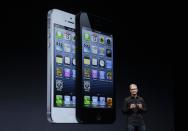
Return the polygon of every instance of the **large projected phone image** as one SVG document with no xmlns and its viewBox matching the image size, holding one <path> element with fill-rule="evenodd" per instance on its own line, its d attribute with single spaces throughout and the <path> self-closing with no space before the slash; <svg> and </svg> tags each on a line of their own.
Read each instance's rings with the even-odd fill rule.
<svg viewBox="0 0 188 131">
<path fill-rule="evenodd" d="M 47 117 L 49 121 L 49 122 L 56 123 L 77 123 L 76 116 L 75 111 L 76 113 L 76 95 L 75 86 L 76 72 L 75 65 L 76 67 L 75 48 L 75 15 L 60 10 L 54 9 L 53 9 L 48 12 L 48 49 L 47 78 Z"/>
<path fill-rule="evenodd" d="M 77 17 L 77 35 L 78 41 L 77 48 L 78 46 L 77 57 L 77 65 L 78 69 L 77 78 L 77 86 L 78 84 L 77 93 L 78 98 L 77 103 L 77 107 L 76 114 L 79 121 L 85 123 L 112 123 L 115 119 L 115 105 L 114 88 L 113 53 L 113 39 L 112 30 L 110 27 L 110 23 L 108 20 L 95 16 L 85 13 L 80 13 Z"/>
</svg>

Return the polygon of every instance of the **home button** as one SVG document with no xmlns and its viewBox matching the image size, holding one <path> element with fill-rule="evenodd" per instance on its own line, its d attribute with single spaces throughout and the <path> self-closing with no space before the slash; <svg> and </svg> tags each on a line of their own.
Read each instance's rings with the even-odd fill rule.
<svg viewBox="0 0 188 131">
<path fill-rule="evenodd" d="M 96 120 L 100 121 L 102 118 L 101 112 L 100 114 L 99 112 L 96 116 Z"/>
</svg>

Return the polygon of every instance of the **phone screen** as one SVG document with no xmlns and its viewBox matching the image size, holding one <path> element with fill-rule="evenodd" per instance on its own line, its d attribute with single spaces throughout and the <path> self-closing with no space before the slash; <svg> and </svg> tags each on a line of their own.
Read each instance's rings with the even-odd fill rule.
<svg viewBox="0 0 188 131">
<path fill-rule="evenodd" d="M 75 57 L 75 31 L 74 29 L 63 26 L 62 25 L 54 24 L 54 44 L 55 42 L 54 49 L 54 107 L 65 108 L 75 108 L 76 101 L 75 90 L 75 85 L 76 73 L 75 68 L 76 64 Z"/>
<path fill-rule="evenodd" d="M 112 108 L 113 106 L 113 38 L 111 34 L 107 34 L 87 27 L 82 27 L 82 81 L 83 88 L 82 89 L 84 95 L 83 102 L 83 106 L 86 108 Z"/>
</svg>

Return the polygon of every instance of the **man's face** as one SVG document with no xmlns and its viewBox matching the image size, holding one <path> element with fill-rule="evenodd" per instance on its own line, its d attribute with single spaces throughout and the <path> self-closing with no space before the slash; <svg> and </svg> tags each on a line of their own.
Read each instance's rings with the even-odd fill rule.
<svg viewBox="0 0 188 131">
<path fill-rule="evenodd" d="M 136 85 L 135 84 L 131 84 L 130 87 L 130 91 L 131 95 L 137 95 L 138 90 Z"/>
</svg>

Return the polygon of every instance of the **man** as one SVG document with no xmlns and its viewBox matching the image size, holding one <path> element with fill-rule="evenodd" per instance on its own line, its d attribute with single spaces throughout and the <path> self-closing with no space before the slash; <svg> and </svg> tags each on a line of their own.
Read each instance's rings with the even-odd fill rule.
<svg viewBox="0 0 188 131">
<path fill-rule="evenodd" d="M 137 85 L 135 84 L 131 84 L 129 87 L 131 96 L 128 97 L 124 99 L 123 112 L 123 113 L 127 114 L 128 120 L 128 131 L 136 131 L 136 127 L 138 130 L 139 131 L 146 131 L 146 129 L 144 121 L 143 115 L 146 111 L 146 105 L 143 98 L 137 95 L 138 91 Z"/>
</svg>

